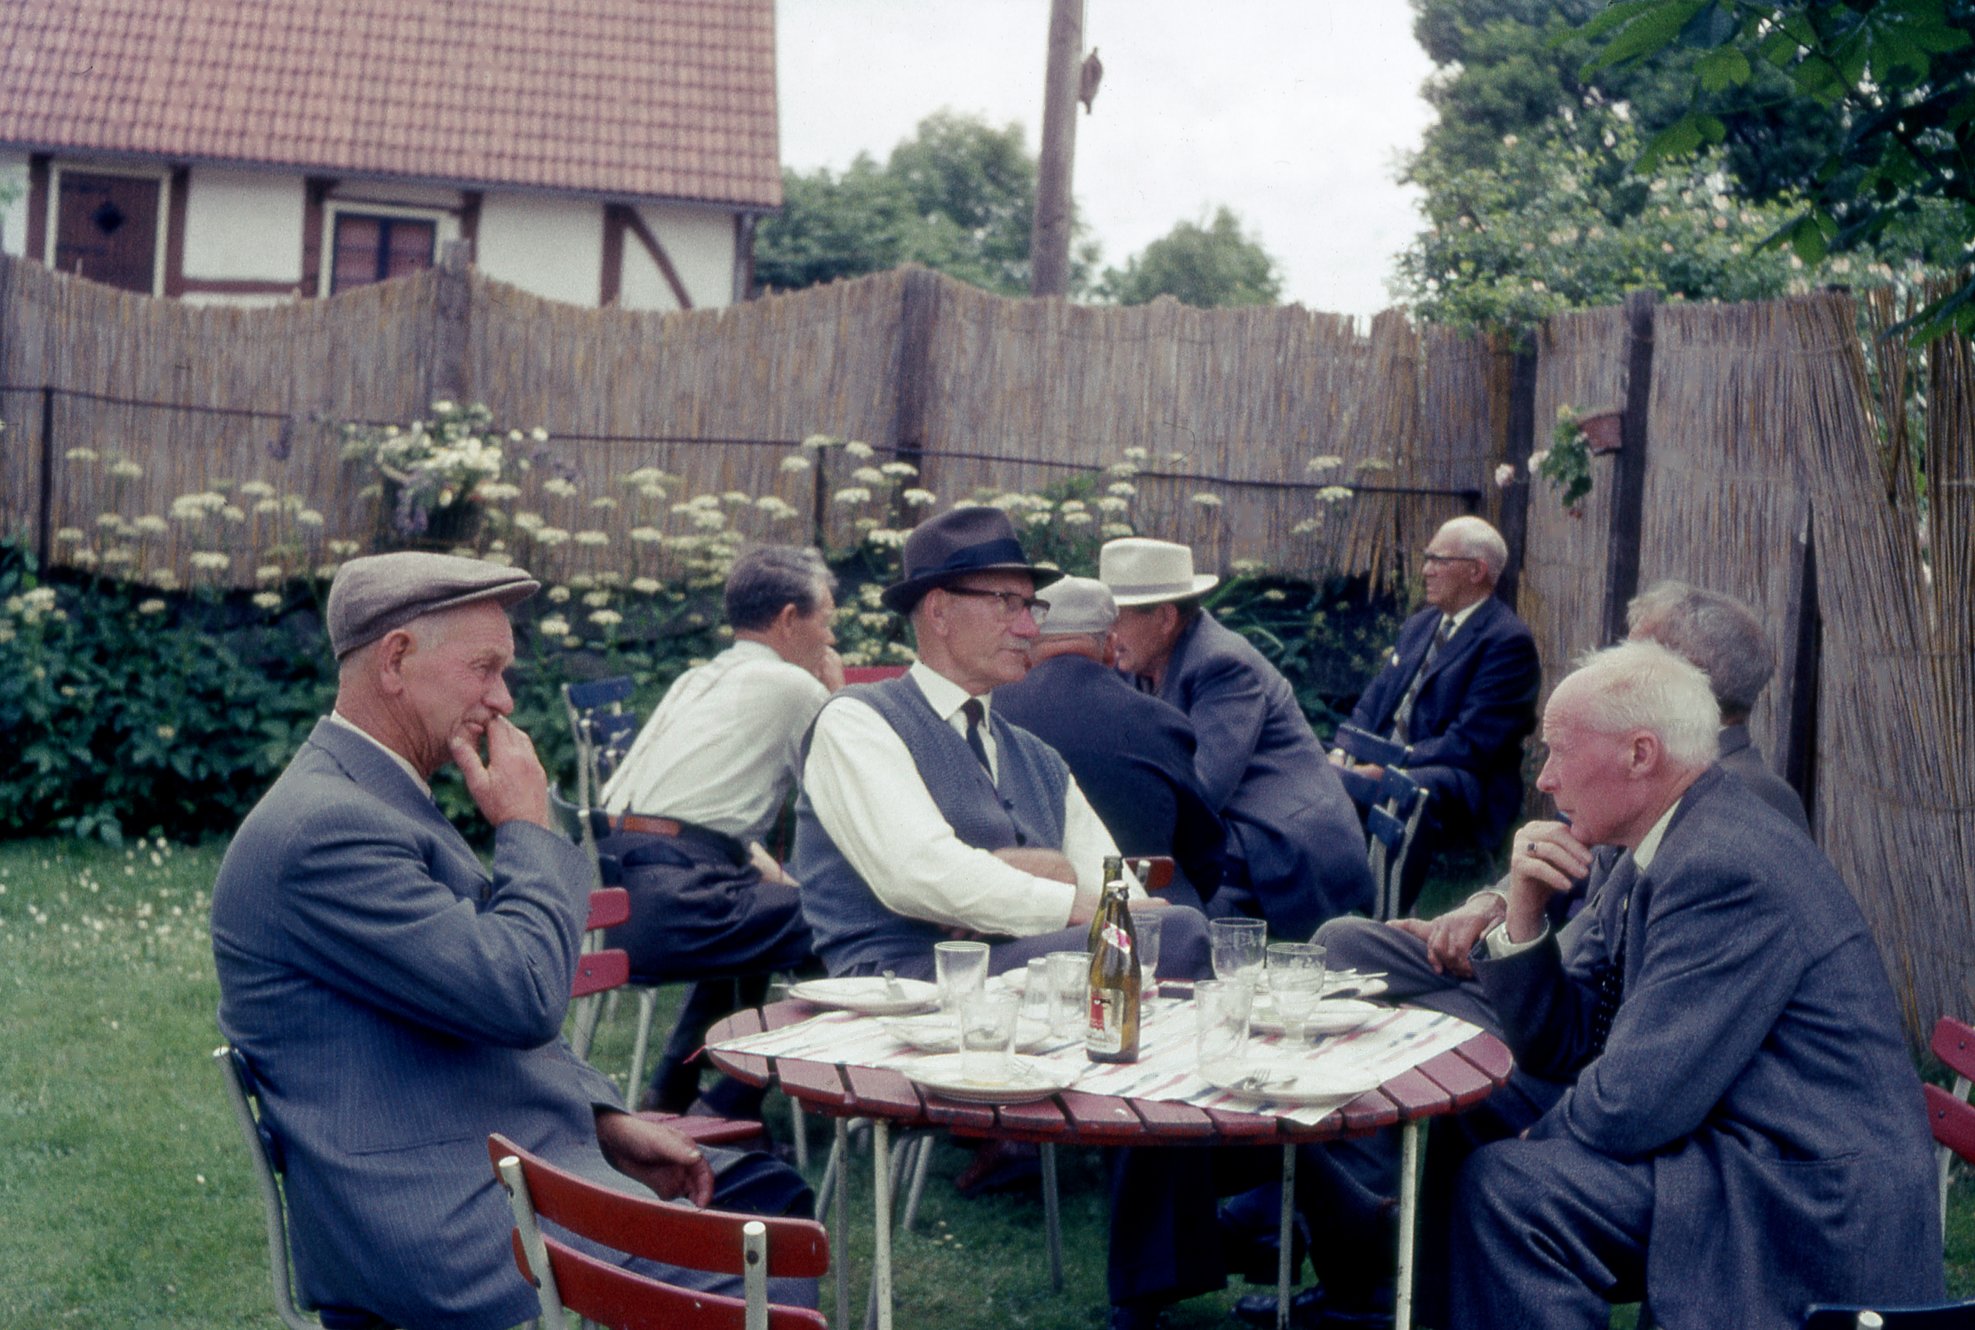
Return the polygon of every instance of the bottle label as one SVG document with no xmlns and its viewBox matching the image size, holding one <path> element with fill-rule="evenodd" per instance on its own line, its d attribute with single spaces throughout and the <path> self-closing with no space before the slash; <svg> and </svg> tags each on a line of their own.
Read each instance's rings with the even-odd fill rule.
<svg viewBox="0 0 1975 1330">
<path fill-rule="evenodd" d="M 1128 957 L 1133 951 L 1131 934 L 1119 923 L 1109 923 L 1101 931 L 1101 941 L 1112 946 Z"/>
<path fill-rule="evenodd" d="M 1086 1034 L 1086 1045 L 1088 1050 L 1101 1053 L 1117 1053 L 1123 1046 L 1123 993 L 1116 989 L 1092 989 Z"/>
</svg>

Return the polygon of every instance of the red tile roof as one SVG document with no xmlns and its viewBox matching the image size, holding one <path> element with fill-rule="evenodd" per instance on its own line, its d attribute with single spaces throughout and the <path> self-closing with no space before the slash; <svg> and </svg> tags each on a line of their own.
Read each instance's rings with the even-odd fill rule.
<svg viewBox="0 0 1975 1330">
<path fill-rule="evenodd" d="M 781 204 L 775 82 L 773 0 L 8 0 L 0 5 L 0 143 L 33 150 L 129 153 L 171 159 L 296 167 L 319 173 L 411 177 L 466 185 L 525 186 L 623 197 L 689 199 L 761 207 Z"/>
</svg>

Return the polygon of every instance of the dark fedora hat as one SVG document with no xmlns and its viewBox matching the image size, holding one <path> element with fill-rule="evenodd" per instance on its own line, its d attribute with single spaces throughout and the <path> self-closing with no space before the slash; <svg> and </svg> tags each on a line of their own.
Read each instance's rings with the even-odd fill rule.
<svg viewBox="0 0 1975 1330">
<path fill-rule="evenodd" d="M 921 523 L 905 541 L 902 579 L 882 592 L 883 605 L 898 613 L 909 614 L 926 592 L 972 572 L 1013 571 L 1030 574 L 1038 588 L 1062 577 L 1060 570 L 1039 568 L 1028 561 L 1005 510 L 979 505 L 951 509 Z"/>
</svg>

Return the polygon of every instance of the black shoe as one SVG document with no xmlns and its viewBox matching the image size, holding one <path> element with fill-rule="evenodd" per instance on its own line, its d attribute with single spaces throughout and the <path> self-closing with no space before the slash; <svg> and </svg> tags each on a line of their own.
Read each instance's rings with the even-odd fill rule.
<svg viewBox="0 0 1975 1330">
<path fill-rule="evenodd" d="M 1390 1330 L 1394 1321 L 1390 1289 L 1332 1300 L 1320 1286 L 1299 1291 L 1292 1297 L 1290 1323 L 1292 1330 Z M 1272 1292 L 1243 1295 L 1234 1306 L 1234 1317 L 1247 1326 L 1266 1328 L 1275 1325 L 1276 1297 Z"/>
<path fill-rule="evenodd" d="M 1109 1324 L 1111 1330 L 1161 1330 L 1164 1324 L 1162 1304 L 1148 1302 L 1112 1303 Z"/>
<path fill-rule="evenodd" d="M 1277 1297 L 1274 1292 L 1246 1294 L 1237 1300 L 1233 1309 L 1235 1319 L 1246 1325 L 1267 1330 L 1276 1324 Z M 1311 1287 L 1292 1294 L 1290 1321 L 1293 1330 L 1305 1330 L 1318 1324 L 1325 1308 L 1325 1299 L 1321 1287 Z"/>
</svg>

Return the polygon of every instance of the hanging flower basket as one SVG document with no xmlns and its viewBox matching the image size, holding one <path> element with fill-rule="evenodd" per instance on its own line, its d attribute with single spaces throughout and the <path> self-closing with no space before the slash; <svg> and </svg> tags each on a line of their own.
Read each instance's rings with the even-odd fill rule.
<svg viewBox="0 0 1975 1330">
<path fill-rule="evenodd" d="M 1578 424 L 1583 434 L 1588 451 L 1594 455 L 1614 452 L 1620 450 L 1622 431 L 1622 412 L 1618 410 L 1606 410 L 1580 417 Z"/>
</svg>

